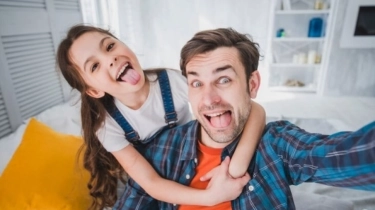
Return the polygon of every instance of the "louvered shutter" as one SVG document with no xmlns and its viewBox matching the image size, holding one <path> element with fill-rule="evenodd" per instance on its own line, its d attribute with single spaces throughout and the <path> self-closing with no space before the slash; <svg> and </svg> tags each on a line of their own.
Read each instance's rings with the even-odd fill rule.
<svg viewBox="0 0 375 210">
<path fill-rule="evenodd" d="M 4 100 L 2 96 L 1 89 L 0 91 L 0 137 L 3 136 L 8 135 L 12 130 L 10 124 L 10 123 L 7 112 L 5 105 Z"/>
<path fill-rule="evenodd" d="M 55 59 L 55 54 L 58 45 L 62 37 L 70 26 L 82 22 L 82 18 L 79 0 L 0 0 L 0 90 L 2 91 L 0 96 L 0 138 L 15 130 L 24 120 L 36 115 L 45 110 L 60 103 L 64 102 L 71 90 L 56 70 Z"/>
<path fill-rule="evenodd" d="M 46 7 L 45 0 L 1 0 L 0 2 L 0 6 L 6 7 L 23 8 L 44 8 Z"/>
<path fill-rule="evenodd" d="M 63 95 L 61 86 L 57 72 L 55 69 L 55 57 L 53 44 L 51 34 L 47 33 L 39 33 L 37 34 L 31 34 L 11 36 L 3 36 L 2 39 L 6 57 L 18 104 L 22 118 L 25 119 L 38 114 L 49 107 L 59 104 L 63 102 Z"/>
<path fill-rule="evenodd" d="M 80 11 L 80 6 L 79 1 L 75 0 L 55 0 L 55 6 L 56 10 L 67 10 L 76 11 Z"/>
</svg>

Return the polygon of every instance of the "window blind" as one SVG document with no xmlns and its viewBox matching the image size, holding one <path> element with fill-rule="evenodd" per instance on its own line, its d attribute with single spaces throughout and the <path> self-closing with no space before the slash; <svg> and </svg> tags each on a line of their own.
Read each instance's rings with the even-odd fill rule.
<svg viewBox="0 0 375 210">
<path fill-rule="evenodd" d="M 0 137 L 10 134 L 12 131 L 9 120 L 6 108 L 4 102 L 4 100 L 2 96 L 1 89 L 0 91 Z"/>
<path fill-rule="evenodd" d="M 79 1 L 75 0 L 55 0 L 55 6 L 56 10 L 67 10 L 80 11 L 80 6 Z"/>
<path fill-rule="evenodd" d="M 0 139 L 17 129 L 20 124 L 25 120 L 38 114 L 49 108 L 62 103 L 67 99 L 68 93 L 66 83 L 56 69 L 55 60 L 55 53 L 61 39 L 61 35 L 66 33 L 67 29 L 76 24 L 82 22 L 82 16 L 80 8 L 80 0 L 0 0 Z"/>
<path fill-rule="evenodd" d="M 4 49 L 12 81 L 22 118 L 25 119 L 38 114 L 47 108 L 63 102 L 63 96 L 61 86 L 58 75 L 55 69 L 55 57 L 53 44 L 51 34 L 47 33 L 41 33 L 37 34 L 33 34 L 10 36 L 4 36 L 2 37 Z"/>
<path fill-rule="evenodd" d="M 46 5 L 45 0 L 0 0 L 0 8 L 1 6 L 5 7 L 9 7 L 22 8 L 20 7 L 27 8 L 46 8 Z"/>
</svg>

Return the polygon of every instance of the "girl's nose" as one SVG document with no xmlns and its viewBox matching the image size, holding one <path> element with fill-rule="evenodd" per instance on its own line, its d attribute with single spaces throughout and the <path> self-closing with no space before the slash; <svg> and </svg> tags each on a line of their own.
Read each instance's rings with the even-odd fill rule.
<svg viewBox="0 0 375 210">
<path fill-rule="evenodd" d="M 117 60 L 116 56 L 114 59 L 114 60 L 115 61 L 110 63 L 110 67 L 112 67 L 114 62 L 118 61 Z"/>
</svg>

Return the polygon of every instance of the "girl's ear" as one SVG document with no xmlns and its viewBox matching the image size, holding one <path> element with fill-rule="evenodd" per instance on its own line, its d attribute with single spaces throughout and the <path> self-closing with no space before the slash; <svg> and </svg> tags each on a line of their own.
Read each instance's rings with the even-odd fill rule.
<svg viewBox="0 0 375 210">
<path fill-rule="evenodd" d="M 94 98 L 100 98 L 104 96 L 105 94 L 105 92 L 104 91 L 100 91 L 92 88 L 88 88 L 90 89 L 86 90 L 86 93 L 90 96 Z"/>
</svg>

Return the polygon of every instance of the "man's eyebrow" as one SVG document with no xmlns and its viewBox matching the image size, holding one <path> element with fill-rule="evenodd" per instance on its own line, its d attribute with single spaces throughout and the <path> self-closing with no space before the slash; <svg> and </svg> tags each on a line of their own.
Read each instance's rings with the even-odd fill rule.
<svg viewBox="0 0 375 210">
<path fill-rule="evenodd" d="M 215 69 L 214 73 L 218 73 L 229 69 L 233 69 L 234 68 L 230 65 L 224 65 L 226 66 L 219 67 Z"/>
<path fill-rule="evenodd" d="M 219 67 L 215 69 L 214 69 L 213 73 L 215 74 L 226 70 L 232 69 L 234 68 L 230 65 L 226 65 Z M 188 71 L 187 74 L 190 75 L 198 76 L 199 74 L 195 71 Z"/>
<path fill-rule="evenodd" d="M 105 40 L 110 38 L 112 37 L 109 36 L 105 37 L 102 39 L 101 40 L 99 43 L 99 48 L 103 48 L 102 47 L 104 44 Z M 90 56 L 89 59 L 88 57 L 84 63 L 83 68 L 84 66 L 84 72 L 86 70 L 86 66 L 88 62 L 92 59 L 93 56 Z"/>
</svg>

